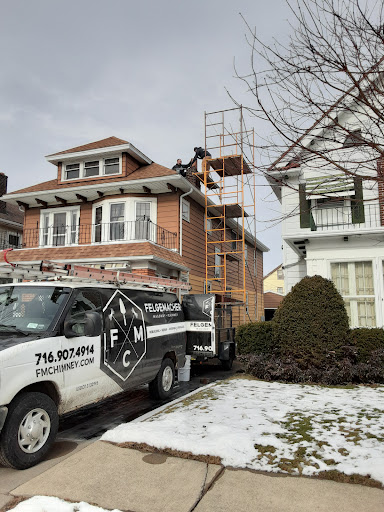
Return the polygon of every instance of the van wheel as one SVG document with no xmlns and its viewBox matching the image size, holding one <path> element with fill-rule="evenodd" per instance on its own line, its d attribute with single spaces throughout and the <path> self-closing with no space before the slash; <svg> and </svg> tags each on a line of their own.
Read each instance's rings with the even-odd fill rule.
<svg viewBox="0 0 384 512">
<path fill-rule="evenodd" d="M 10 404 L 5 424 L 1 433 L 0 444 L 0 464 L 17 469 L 25 469 L 37 464 L 45 457 L 55 438 L 58 428 L 58 415 L 57 408 L 53 400 L 45 394 L 37 392 L 29 392 L 17 396 Z"/>
<path fill-rule="evenodd" d="M 162 361 L 160 369 L 154 380 L 149 383 L 149 391 L 151 396 L 156 399 L 166 399 L 171 395 L 174 382 L 175 374 L 175 369 L 174 364 L 172 360 L 167 358 Z"/>
</svg>

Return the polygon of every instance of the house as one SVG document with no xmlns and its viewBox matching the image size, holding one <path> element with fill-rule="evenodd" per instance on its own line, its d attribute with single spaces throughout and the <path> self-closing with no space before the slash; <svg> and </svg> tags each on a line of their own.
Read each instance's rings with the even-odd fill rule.
<svg viewBox="0 0 384 512">
<path fill-rule="evenodd" d="M 22 239 L 24 212 L 20 209 L 18 205 L 9 204 L 0 199 L 0 249 L 2 250 L 8 248 L 16 248 L 21 247 Z M 0 173 L 0 196 L 7 194 L 7 177 L 4 173 Z M 0 283 L 8 282 L 9 279 L 0 276 Z"/>
<path fill-rule="evenodd" d="M 383 178 L 384 161 L 380 152 L 364 140 L 369 132 L 372 139 L 372 116 L 370 124 L 362 109 L 357 105 L 350 104 L 348 108 L 337 108 L 323 116 L 322 122 L 308 130 L 305 137 L 283 154 L 269 170 L 268 181 L 282 205 L 282 227 L 285 291 L 289 292 L 296 283 L 306 275 L 319 275 L 332 280 L 343 297 L 352 327 L 384 327 L 384 187 Z"/>
<path fill-rule="evenodd" d="M 271 271 L 263 278 L 264 294 L 264 312 L 265 320 L 271 320 L 276 310 L 280 304 L 284 296 L 284 274 L 283 265 L 281 264 Z"/>
<path fill-rule="evenodd" d="M 10 193 L 3 198 L 10 206 L 23 208 L 25 212 L 22 248 L 9 253 L 8 258 L 11 262 L 32 263 L 47 259 L 64 262 L 125 269 L 144 275 L 172 278 L 189 282 L 192 287 L 191 293 L 203 293 L 211 288 L 206 283 L 205 235 L 205 196 L 200 189 L 199 180 L 190 171 L 185 178 L 176 171 L 155 163 L 129 142 L 115 137 L 105 139 L 55 153 L 45 157 L 55 168 L 55 176 L 51 180 Z M 250 319 L 260 318 L 263 313 L 262 279 L 263 271 L 263 253 L 269 249 L 245 231 L 245 243 L 247 250 L 247 314 Z M 208 257 L 209 276 L 219 279 L 222 257 L 219 253 Z M 239 276 L 239 262 L 235 257 L 227 263 L 228 276 L 235 289 Z M 229 233 L 238 229 L 237 219 L 227 219 L 225 229 Z M 219 222 L 220 213 L 211 208 L 214 224 Z M 214 242 L 215 231 L 209 233 Z M 235 314 L 234 323 L 241 321 Z M 227 293 L 226 301 L 232 301 Z"/>
</svg>

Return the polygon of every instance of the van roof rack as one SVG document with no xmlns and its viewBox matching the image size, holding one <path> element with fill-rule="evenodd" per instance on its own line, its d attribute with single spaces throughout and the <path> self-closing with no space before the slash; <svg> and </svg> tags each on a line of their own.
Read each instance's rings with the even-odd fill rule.
<svg viewBox="0 0 384 512">
<path fill-rule="evenodd" d="M 112 284 L 118 287 L 124 285 L 135 287 L 146 287 L 164 291 L 175 290 L 184 290 L 188 291 L 192 288 L 189 283 L 169 278 L 160 278 L 153 276 L 142 275 L 119 270 L 97 268 L 90 266 L 78 265 L 62 263 L 48 260 L 43 260 L 39 263 L 13 263 L 7 260 L 7 253 L 13 249 L 7 249 L 3 251 L 3 258 L 5 263 L 0 264 L 0 274 L 12 278 L 20 278 L 24 280 L 45 281 L 49 280 L 62 281 L 82 282 L 86 283 L 93 282 Z"/>
</svg>

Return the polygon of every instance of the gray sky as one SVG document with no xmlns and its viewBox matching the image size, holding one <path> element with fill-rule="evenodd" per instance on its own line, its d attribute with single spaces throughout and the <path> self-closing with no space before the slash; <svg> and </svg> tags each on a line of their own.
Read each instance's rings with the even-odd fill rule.
<svg viewBox="0 0 384 512">
<path fill-rule="evenodd" d="M 189 2 L 178 0 L 154 1 L 104 0 L 0 0 L 0 171 L 8 175 L 8 192 L 54 178 L 56 174 L 56 167 L 46 162 L 45 155 L 114 135 L 129 141 L 157 163 L 171 167 L 179 156 L 185 161 L 191 159 L 194 145 L 204 145 L 204 111 L 215 111 L 234 107 L 224 88 L 228 88 L 236 100 L 246 105 L 254 101 L 242 82 L 234 77 L 233 59 L 242 72 L 249 70 L 250 54 L 244 35 L 246 30 L 239 11 L 263 38 L 280 37 L 290 31 L 287 20 L 289 12 L 283 0 L 243 0 L 230 2 L 211 0 Z M 271 249 L 264 257 L 265 274 L 282 262 L 280 227 L 271 228 L 263 220 L 278 217 L 279 205 L 265 183 L 260 183 L 257 193 L 257 237 Z"/>
</svg>

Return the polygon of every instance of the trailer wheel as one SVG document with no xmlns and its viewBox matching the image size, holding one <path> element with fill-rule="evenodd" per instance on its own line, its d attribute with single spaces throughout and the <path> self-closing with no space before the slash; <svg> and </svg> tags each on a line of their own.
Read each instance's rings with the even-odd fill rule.
<svg viewBox="0 0 384 512">
<path fill-rule="evenodd" d="M 173 361 L 169 358 L 165 358 L 162 362 L 160 369 L 154 380 L 149 383 L 149 391 L 151 396 L 156 399 L 166 399 L 171 395 L 174 382 L 175 374 L 175 369 Z"/>
<path fill-rule="evenodd" d="M 8 467 L 12 467 L 16 469 L 26 469 L 39 463 L 45 457 L 55 438 L 58 428 L 58 415 L 57 408 L 52 399 L 43 393 L 35 392 L 30 392 L 21 394 L 15 398 L 9 407 L 7 418 L 1 433 L 0 444 L 0 463 Z"/>
<path fill-rule="evenodd" d="M 221 360 L 221 364 L 224 371 L 230 371 L 232 369 L 233 363 L 233 359 L 231 358 L 227 360 Z"/>
</svg>

